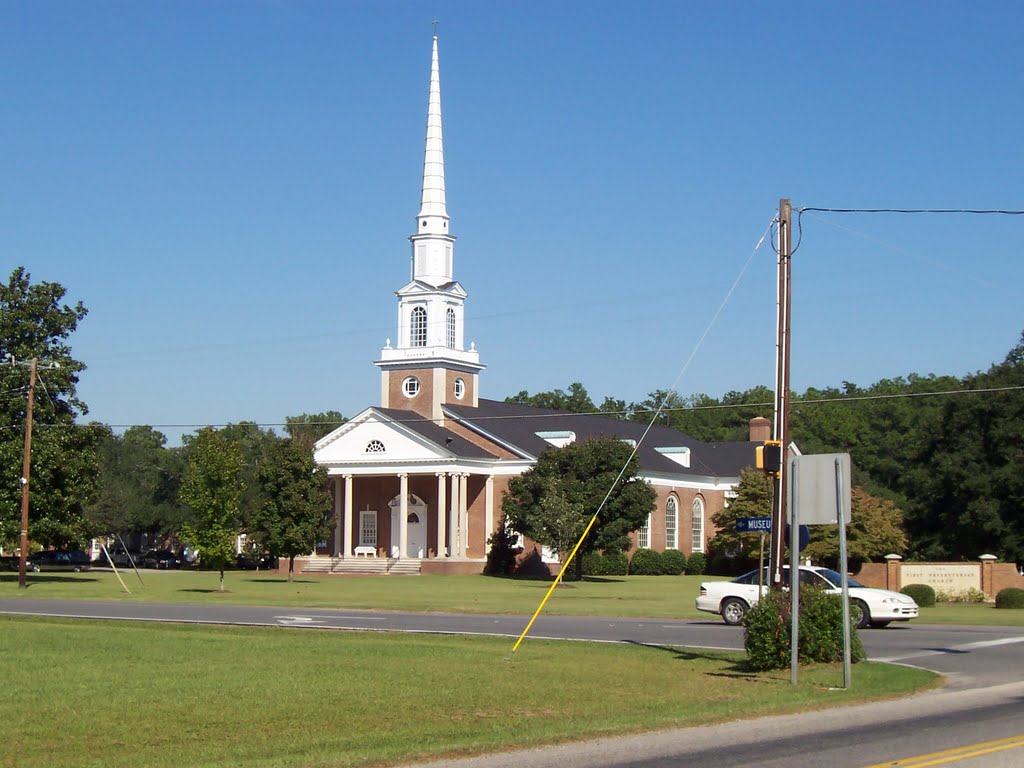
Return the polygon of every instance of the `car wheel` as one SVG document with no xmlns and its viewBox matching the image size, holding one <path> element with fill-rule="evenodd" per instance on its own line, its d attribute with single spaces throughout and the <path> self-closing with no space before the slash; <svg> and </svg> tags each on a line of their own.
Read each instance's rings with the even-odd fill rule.
<svg viewBox="0 0 1024 768">
<path fill-rule="evenodd" d="M 871 627 L 880 629 L 887 627 L 890 623 L 890 621 L 871 621 Z"/>
<path fill-rule="evenodd" d="M 870 613 L 867 606 L 863 601 L 857 600 L 852 600 L 850 608 L 851 623 L 859 629 L 865 629 L 871 622 Z"/>
<path fill-rule="evenodd" d="M 740 625 L 748 609 L 747 605 L 743 600 L 736 598 L 728 598 L 720 605 L 720 613 L 725 623 L 731 626 Z"/>
<path fill-rule="evenodd" d="M 72 570 L 73 570 L 73 572 L 77 573 L 81 572 L 81 567 L 79 566 L 74 566 Z"/>
<path fill-rule="evenodd" d="M 39 573 L 41 569 L 39 565 L 31 565 L 31 570 L 36 573 Z"/>
</svg>

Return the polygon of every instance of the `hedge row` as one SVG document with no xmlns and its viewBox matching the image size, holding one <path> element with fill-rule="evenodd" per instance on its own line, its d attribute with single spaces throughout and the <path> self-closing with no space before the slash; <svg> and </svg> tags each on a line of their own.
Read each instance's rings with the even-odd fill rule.
<svg viewBox="0 0 1024 768">
<path fill-rule="evenodd" d="M 706 562 L 703 553 L 692 553 L 689 558 L 682 552 L 674 549 L 661 552 L 649 549 L 638 549 L 629 560 L 624 553 L 590 554 L 583 556 L 583 574 L 595 576 L 630 575 L 680 575 L 684 573 L 700 574 L 704 572 Z"/>
</svg>

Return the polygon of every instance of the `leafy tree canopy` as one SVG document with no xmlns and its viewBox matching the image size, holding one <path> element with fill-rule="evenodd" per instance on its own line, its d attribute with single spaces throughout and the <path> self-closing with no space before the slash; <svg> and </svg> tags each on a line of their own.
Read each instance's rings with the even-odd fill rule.
<svg viewBox="0 0 1024 768">
<path fill-rule="evenodd" d="M 81 301 L 73 305 L 63 304 L 66 288 L 55 282 L 32 283 L 30 273 L 18 266 L 0 289 L 0 469 L 0 541 L 14 543 L 20 536 L 22 463 L 30 372 L 28 364 L 34 357 L 39 360 L 34 402 L 34 421 L 30 475 L 30 539 L 45 546 L 83 543 L 87 535 L 81 511 L 95 493 L 98 473 L 97 448 L 107 430 L 96 425 L 75 425 L 75 418 L 88 412 L 85 404 L 77 396 L 78 375 L 86 366 L 72 356 L 69 340 L 87 311 Z"/>
<path fill-rule="evenodd" d="M 581 547 L 579 555 L 598 550 L 608 552 L 625 552 L 630 546 L 629 533 L 642 527 L 652 509 L 657 495 L 649 485 L 636 477 L 639 467 L 630 445 L 612 436 L 586 440 L 547 450 L 539 458 L 536 465 L 524 474 L 511 480 L 508 493 L 503 501 L 503 510 L 510 526 L 534 540 L 550 546 L 556 545 L 546 522 L 553 516 L 570 517 L 579 510 L 588 522 L 608 496 L 593 528 Z"/>
<path fill-rule="evenodd" d="M 570 385 L 568 392 L 558 389 L 548 392 L 544 392 L 531 395 L 524 390 L 515 395 L 506 398 L 505 402 L 540 408 L 565 411 L 576 413 L 595 413 L 599 410 L 594 404 L 587 391 L 581 383 L 575 382 Z"/>
<path fill-rule="evenodd" d="M 259 547 L 273 555 L 289 558 L 289 581 L 292 577 L 295 556 L 310 553 L 318 540 L 326 537 L 330 529 L 331 496 L 327 489 L 326 469 L 316 465 L 310 452 L 292 441 L 279 441 L 271 445 L 257 473 L 257 479 L 261 486 L 264 499 L 262 506 L 251 515 L 248 531 Z"/>
<path fill-rule="evenodd" d="M 220 568 L 220 590 L 224 589 L 224 566 L 235 558 L 235 542 L 240 523 L 240 502 L 244 488 L 241 477 L 244 460 L 240 446 L 211 428 L 207 428 L 200 431 L 191 441 L 186 475 L 180 491 L 180 499 L 195 511 L 194 521 L 184 524 L 182 530 L 183 536 L 198 548 L 203 563 Z"/>
<path fill-rule="evenodd" d="M 286 417 L 285 431 L 289 438 L 304 451 L 312 453 L 316 441 L 325 436 L 348 420 L 339 412 L 334 410 L 314 414 L 304 414 Z"/>
</svg>

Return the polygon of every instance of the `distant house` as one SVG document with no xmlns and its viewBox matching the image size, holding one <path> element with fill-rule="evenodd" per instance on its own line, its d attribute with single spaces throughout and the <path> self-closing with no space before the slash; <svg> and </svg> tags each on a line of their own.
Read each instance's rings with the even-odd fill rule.
<svg viewBox="0 0 1024 768">
<path fill-rule="evenodd" d="M 404 563 L 399 572 L 476 573 L 482 571 L 488 537 L 502 522 L 501 503 L 510 479 L 530 469 L 543 451 L 594 436 L 613 436 L 640 444 L 641 475 L 658 493 L 647 524 L 634 534 L 636 546 L 702 552 L 713 532 L 709 517 L 724 507 L 742 469 L 753 464 L 754 442 L 706 444 L 668 427 L 654 427 L 640 443 L 645 426 L 602 415 L 558 412 L 480 398 L 480 374 L 485 368 L 474 345 L 465 346 L 464 309 L 468 294 L 454 278 L 454 243 L 446 207 L 437 40 L 434 36 L 421 204 L 412 241 L 412 280 L 398 290 L 398 328 L 394 345 L 389 339 L 375 363 L 381 370 L 381 406 L 369 407 L 316 443 L 315 461 L 328 470 L 334 501 L 335 530 L 302 566 L 308 570 L 346 570 L 345 565 L 375 559 Z M 755 420 L 751 440 L 767 439 L 763 420 Z"/>
</svg>

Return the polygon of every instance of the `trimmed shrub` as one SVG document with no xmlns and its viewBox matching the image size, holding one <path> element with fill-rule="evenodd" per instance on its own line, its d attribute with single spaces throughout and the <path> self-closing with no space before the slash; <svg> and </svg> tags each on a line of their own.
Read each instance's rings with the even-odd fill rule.
<svg viewBox="0 0 1024 768">
<path fill-rule="evenodd" d="M 628 574 L 629 561 L 625 554 L 621 552 L 602 553 L 590 553 L 583 556 L 583 573 L 588 576 L 623 576 Z"/>
<path fill-rule="evenodd" d="M 916 603 L 921 607 L 933 607 L 936 603 L 936 592 L 930 585 L 922 584 L 911 584 L 901 588 L 900 592 L 913 598 Z"/>
<path fill-rule="evenodd" d="M 693 552 L 687 559 L 687 564 L 686 573 L 693 575 L 701 575 L 705 573 L 707 563 L 705 553 L 697 552 Z"/>
<path fill-rule="evenodd" d="M 678 576 L 685 572 L 687 564 L 687 560 L 684 553 L 675 549 L 670 549 L 664 551 L 661 555 L 661 564 L 662 568 L 661 573 L 664 575 Z"/>
<path fill-rule="evenodd" d="M 630 575 L 660 575 L 662 571 L 661 560 L 661 554 L 651 549 L 643 548 L 637 550 L 633 555 L 630 561 L 629 568 Z"/>
<path fill-rule="evenodd" d="M 517 563 L 517 555 L 520 550 L 513 548 L 514 538 L 501 526 L 487 540 L 489 547 L 484 571 L 485 575 L 506 575 L 511 574 L 515 571 Z"/>
<path fill-rule="evenodd" d="M 1002 590 L 996 595 L 995 608 L 1016 609 L 1024 608 L 1024 589 L 1010 587 Z"/>
<path fill-rule="evenodd" d="M 787 668 L 790 662 L 791 628 L 790 596 L 788 592 L 773 589 L 748 611 L 744 619 L 745 635 L 744 641 L 750 667 L 758 671 Z M 814 589 L 804 589 L 800 595 L 800 606 L 798 663 L 841 663 L 843 655 L 842 601 L 840 596 Z M 851 627 L 851 660 L 856 663 L 865 659 L 865 653 L 855 627 Z"/>
<path fill-rule="evenodd" d="M 976 589 L 971 588 L 966 590 L 949 592 L 936 591 L 936 602 L 961 603 L 981 603 L 985 601 L 986 597 L 984 593 Z"/>
</svg>

